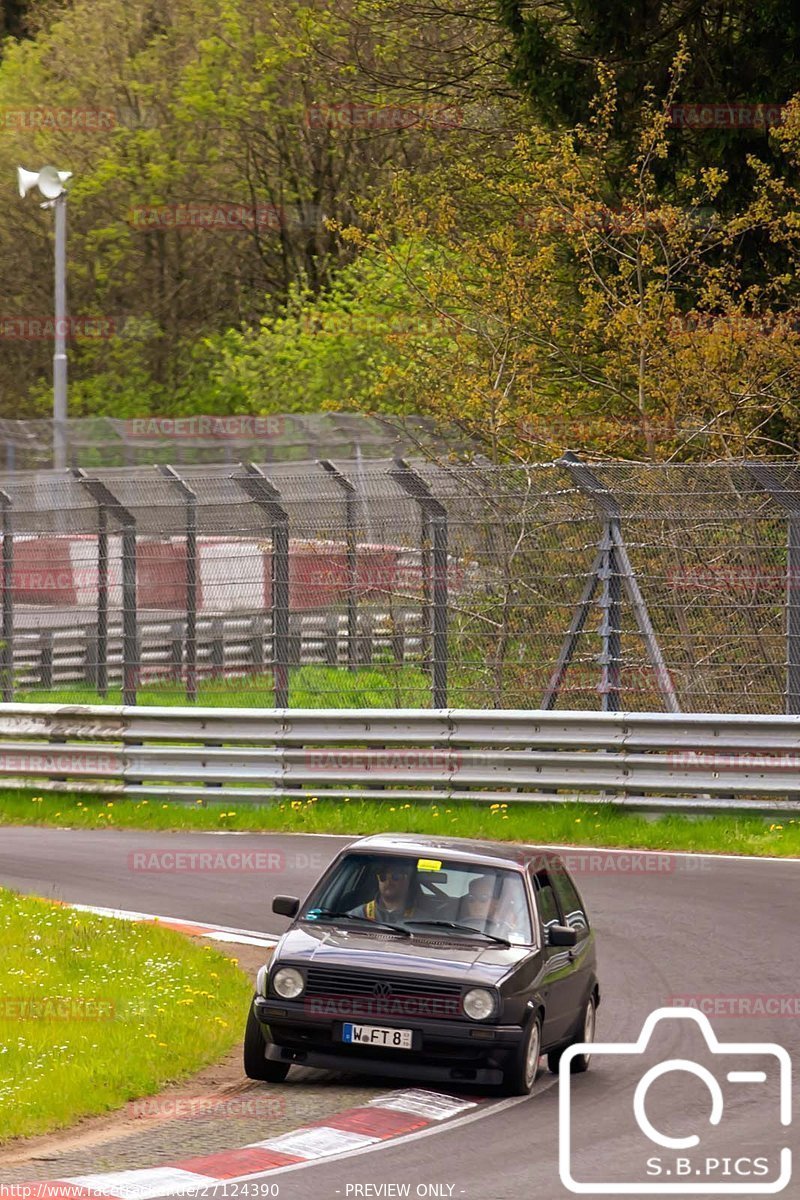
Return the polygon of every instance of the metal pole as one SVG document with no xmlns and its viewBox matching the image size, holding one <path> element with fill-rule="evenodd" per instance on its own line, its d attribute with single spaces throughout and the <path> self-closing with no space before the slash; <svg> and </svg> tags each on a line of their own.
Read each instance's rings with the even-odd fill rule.
<svg viewBox="0 0 800 1200">
<path fill-rule="evenodd" d="M 98 504 L 98 590 L 97 613 L 97 643 L 96 683 L 99 695 L 104 698 L 107 696 L 108 684 L 108 572 L 109 566 L 107 516 L 104 504 Z"/>
<path fill-rule="evenodd" d="M 432 651 L 433 699 L 434 708 L 441 709 L 446 708 L 448 703 L 447 658 L 448 555 L 448 532 L 446 515 L 436 515 L 431 521 L 433 540 L 433 628 Z"/>
<path fill-rule="evenodd" d="M 272 533 L 273 552 L 272 557 L 272 613 L 273 627 L 275 707 L 288 709 L 289 703 L 289 539 L 288 520 L 273 518 Z"/>
<path fill-rule="evenodd" d="M 113 517 L 122 528 L 122 594 L 123 616 L 123 703 L 130 706 L 136 703 L 139 669 L 137 639 L 136 553 L 136 518 L 101 481 L 88 477 L 83 469 L 75 468 L 72 474 L 89 493 L 100 508 Z M 98 538 L 98 561 L 100 550 Z"/>
<path fill-rule="evenodd" d="M 197 703 L 197 636 L 196 632 L 197 620 L 197 498 L 193 493 L 187 500 L 186 507 L 186 680 L 187 700 L 191 703 Z"/>
<path fill-rule="evenodd" d="M 67 196 L 63 193 L 53 202 L 55 225 L 55 346 L 53 365 L 53 461 L 55 469 L 64 469 L 67 465 L 67 369 L 66 338 L 67 315 L 66 290 Z"/>
<path fill-rule="evenodd" d="M 431 578 L 432 562 L 431 549 L 432 541 L 431 516 L 424 507 L 421 512 L 420 566 L 422 589 L 421 620 L 422 633 L 420 646 L 423 669 L 430 669 L 431 641 L 430 637 L 433 623 Z"/>
<path fill-rule="evenodd" d="M 346 574 L 347 580 L 346 604 L 347 608 L 347 648 L 348 668 L 351 672 L 356 669 L 358 659 L 357 650 L 358 592 L 357 565 L 356 507 L 356 487 L 330 460 L 319 460 L 319 464 L 337 483 L 345 493 Z"/>
<path fill-rule="evenodd" d="M 185 605 L 186 609 L 186 640 L 185 651 L 187 700 L 191 703 L 196 703 L 197 698 L 197 496 L 195 491 L 190 488 L 170 464 L 162 464 L 158 468 L 162 475 L 173 483 L 185 501 L 186 577 Z"/>
<path fill-rule="evenodd" d="M 435 708 L 447 708 L 448 551 L 447 509 L 434 497 L 424 479 L 402 458 L 397 458 L 389 472 L 390 477 L 418 504 L 422 519 L 423 626 L 423 637 L 433 634 L 431 662 L 433 704 Z"/>
<path fill-rule="evenodd" d="M 13 561 L 13 536 L 11 528 L 11 501 L 6 492 L 0 490 L 0 504 L 2 508 L 2 646 L 0 662 L 2 662 L 2 695 L 4 703 L 13 700 L 13 596 L 12 583 Z"/>
<path fill-rule="evenodd" d="M 136 705 L 139 669 L 137 641 L 136 570 L 136 528 L 134 523 L 125 522 L 122 531 L 122 593 L 123 615 L 123 705 Z"/>
<path fill-rule="evenodd" d="M 786 621 L 787 645 L 786 714 L 791 715 L 800 714 L 800 519 L 795 515 L 788 520 L 787 549 L 787 582 L 786 593 L 787 615 Z"/>
<path fill-rule="evenodd" d="M 615 522 L 609 522 L 604 540 L 608 542 L 602 573 L 603 587 L 601 600 L 602 618 L 600 630 L 603 646 L 601 680 L 601 701 L 602 711 L 620 711 L 621 613 L 621 581 L 617 564 L 615 540 Z"/>
<path fill-rule="evenodd" d="M 275 708 L 289 708 L 290 623 L 289 618 L 289 517 L 281 502 L 281 495 L 254 463 L 243 464 L 246 476 L 232 476 L 234 481 L 269 518 L 271 527 L 272 549 L 272 589 L 271 604 L 272 612 L 273 672 Z"/>
<path fill-rule="evenodd" d="M 745 468 L 756 481 L 780 506 L 787 515 L 786 621 L 786 654 L 785 711 L 787 715 L 797 715 L 800 711 L 800 503 L 796 488 L 787 487 L 773 465 L 764 463 L 746 463 Z"/>
</svg>

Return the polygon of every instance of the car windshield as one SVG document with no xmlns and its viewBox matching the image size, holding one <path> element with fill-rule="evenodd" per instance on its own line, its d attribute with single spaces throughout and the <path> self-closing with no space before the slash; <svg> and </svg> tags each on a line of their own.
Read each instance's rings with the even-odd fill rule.
<svg viewBox="0 0 800 1200">
<path fill-rule="evenodd" d="M 344 855 L 333 871 L 313 892 L 302 914 L 302 920 L 344 923 L 350 918 L 375 922 L 376 927 L 391 925 L 411 929 L 415 935 L 442 935 L 443 930 L 457 939 L 488 935 L 516 944 L 528 944 L 532 941 L 529 911 L 522 875 L 514 870 L 488 867 L 430 856 L 398 856 L 358 853 Z M 426 932 L 426 922 L 433 923 Z"/>
</svg>

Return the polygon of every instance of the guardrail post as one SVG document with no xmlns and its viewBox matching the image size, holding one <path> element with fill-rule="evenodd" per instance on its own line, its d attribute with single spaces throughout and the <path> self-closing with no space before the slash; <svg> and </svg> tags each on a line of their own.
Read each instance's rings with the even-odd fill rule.
<svg viewBox="0 0 800 1200">
<path fill-rule="evenodd" d="M 434 708 L 446 708 L 448 704 L 447 656 L 448 612 L 448 526 L 446 508 L 432 494 L 427 484 L 403 458 L 396 458 L 389 475 L 418 504 L 423 520 L 423 529 L 429 531 L 432 548 L 432 568 L 425 563 L 426 536 L 423 532 L 423 597 L 430 594 L 432 607 L 432 679 Z"/>
<path fill-rule="evenodd" d="M 185 652 L 186 674 L 186 691 L 188 703 L 196 703 L 197 699 L 197 496 L 195 491 L 185 483 L 173 466 L 165 464 L 158 468 L 163 476 L 171 482 L 185 501 L 186 588 L 185 593 L 186 623 Z"/>
<path fill-rule="evenodd" d="M 4 702 L 10 702 L 13 698 L 14 683 L 13 678 L 13 535 L 11 523 L 12 501 L 5 491 L 0 491 L 0 498 L 2 537 L 2 645 L 0 649 L 0 673 L 2 677 L 2 697 Z"/>
<path fill-rule="evenodd" d="M 123 633 L 123 705 L 135 705 L 138 687 L 139 663 L 137 632 L 136 545 L 136 518 L 101 481 L 88 477 L 83 469 L 75 468 L 72 473 L 107 516 L 112 516 L 121 528 L 122 548 L 122 611 Z M 107 624 L 105 628 L 105 634 L 101 634 L 99 606 L 98 611 L 98 678 L 107 681 L 107 668 L 107 653 L 102 651 L 101 635 L 107 637 Z M 104 527 L 101 523 L 98 528 L 98 568 L 102 577 L 100 566 L 100 533 Z M 103 608 L 107 622 L 107 577 L 106 573 L 106 593 Z M 107 549 L 105 554 L 107 570 Z"/>
<path fill-rule="evenodd" d="M 272 555 L 272 620 L 274 699 L 276 708 L 289 708 L 289 517 L 281 502 L 280 492 L 274 487 L 254 463 L 242 464 L 247 475 L 230 477 L 268 517 L 271 525 Z"/>
<path fill-rule="evenodd" d="M 358 616 L 357 540 L 356 533 L 356 487 L 330 460 L 319 460 L 319 464 L 335 481 L 344 493 L 345 513 L 346 562 L 347 648 L 347 664 L 350 671 L 355 670 L 357 665 L 357 649 L 356 645 Z"/>
</svg>

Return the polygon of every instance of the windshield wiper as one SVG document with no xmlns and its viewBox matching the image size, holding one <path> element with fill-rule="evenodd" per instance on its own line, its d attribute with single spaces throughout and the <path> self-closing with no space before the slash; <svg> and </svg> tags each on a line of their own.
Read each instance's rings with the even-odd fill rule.
<svg viewBox="0 0 800 1200">
<path fill-rule="evenodd" d="M 342 919 L 359 922 L 365 922 L 372 927 L 387 929 L 402 934 L 407 937 L 411 936 L 410 931 L 402 926 L 376 920 L 363 916 L 342 911 L 322 908 L 318 909 L 312 909 L 304 915 L 304 919 L 309 919 L 309 914 L 314 914 L 310 919 L 315 920 L 320 918 L 329 920 Z"/>
<path fill-rule="evenodd" d="M 511 944 L 507 939 L 494 935 L 485 931 L 454 922 L 433 919 L 429 920 L 410 920 L 405 923 L 410 926 L 416 926 L 420 925 L 441 928 L 445 928 L 475 935 L 486 938 L 492 941 L 505 946 L 510 946 Z"/>
</svg>

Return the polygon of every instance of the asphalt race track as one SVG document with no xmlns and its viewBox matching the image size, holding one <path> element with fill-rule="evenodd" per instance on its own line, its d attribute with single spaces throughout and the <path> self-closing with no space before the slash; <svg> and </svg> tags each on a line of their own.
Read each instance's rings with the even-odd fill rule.
<svg viewBox="0 0 800 1200">
<path fill-rule="evenodd" d="M 800 970 L 799 966 L 800 862 L 576 852 L 567 855 L 597 932 L 602 995 L 597 1034 L 598 1042 L 634 1042 L 649 1014 L 681 997 L 709 997 L 713 1030 L 722 1043 L 776 1043 L 789 1051 L 796 1073 L 800 1055 Z M 750 1080 L 726 1080 L 735 1060 L 709 1054 L 694 1020 L 658 1024 L 647 1055 L 595 1056 L 588 1074 L 573 1078 L 571 1113 L 575 1178 L 584 1181 L 633 1182 L 624 1194 L 646 1196 L 656 1179 L 690 1187 L 698 1174 L 749 1198 L 778 1174 L 778 1151 L 789 1146 L 800 1157 L 798 1125 L 780 1126 L 778 1057 L 753 1051 L 736 1055 L 735 1070 L 751 1072 Z M 274 893 L 303 894 L 341 842 L 339 838 L 0 828 L 0 883 L 19 890 L 65 900 L 279 933 L 287 923 L 269 911 Z M 482 1106 L 478 1116 L 356 1156 L 307 1164 L 267 1175 L 283 1200 L 416 1196 L 493 1200 L 527 1197 L 555 1200 L 570 1194 L 559 1178 L 559 1086 L 544 1066 L 533 1097 Z M 647 1116 L 666 1137 L 700 1136 L 696 1149 L 665 1149 L 646 1139 L 634 1121 L 633 1098 L 638 1080 L 651 1064 L 678 1057 L 706 1065 L 721 1082 L 726 1103 L 719 1126 L 708 1124 L 710 1097 L 705 1083 L 684 1071 L 654 1082 L 647 1098 Z M 145 871 L 134 868 L 136 852 L 156 850 L 270 852 L 272 871 Z M 251 1189 L 209 1188 L 208 1197 L 259 1195 Z M 800 1195 L 800 1163 L 796 1166 L 784 1195 Z M 747 1009 L 747 1016 L 720 1015 L 734 1003 Z M 766 1078 L 753 1079 L 752 1072 L 763 1068 Z"/>
</svg>

